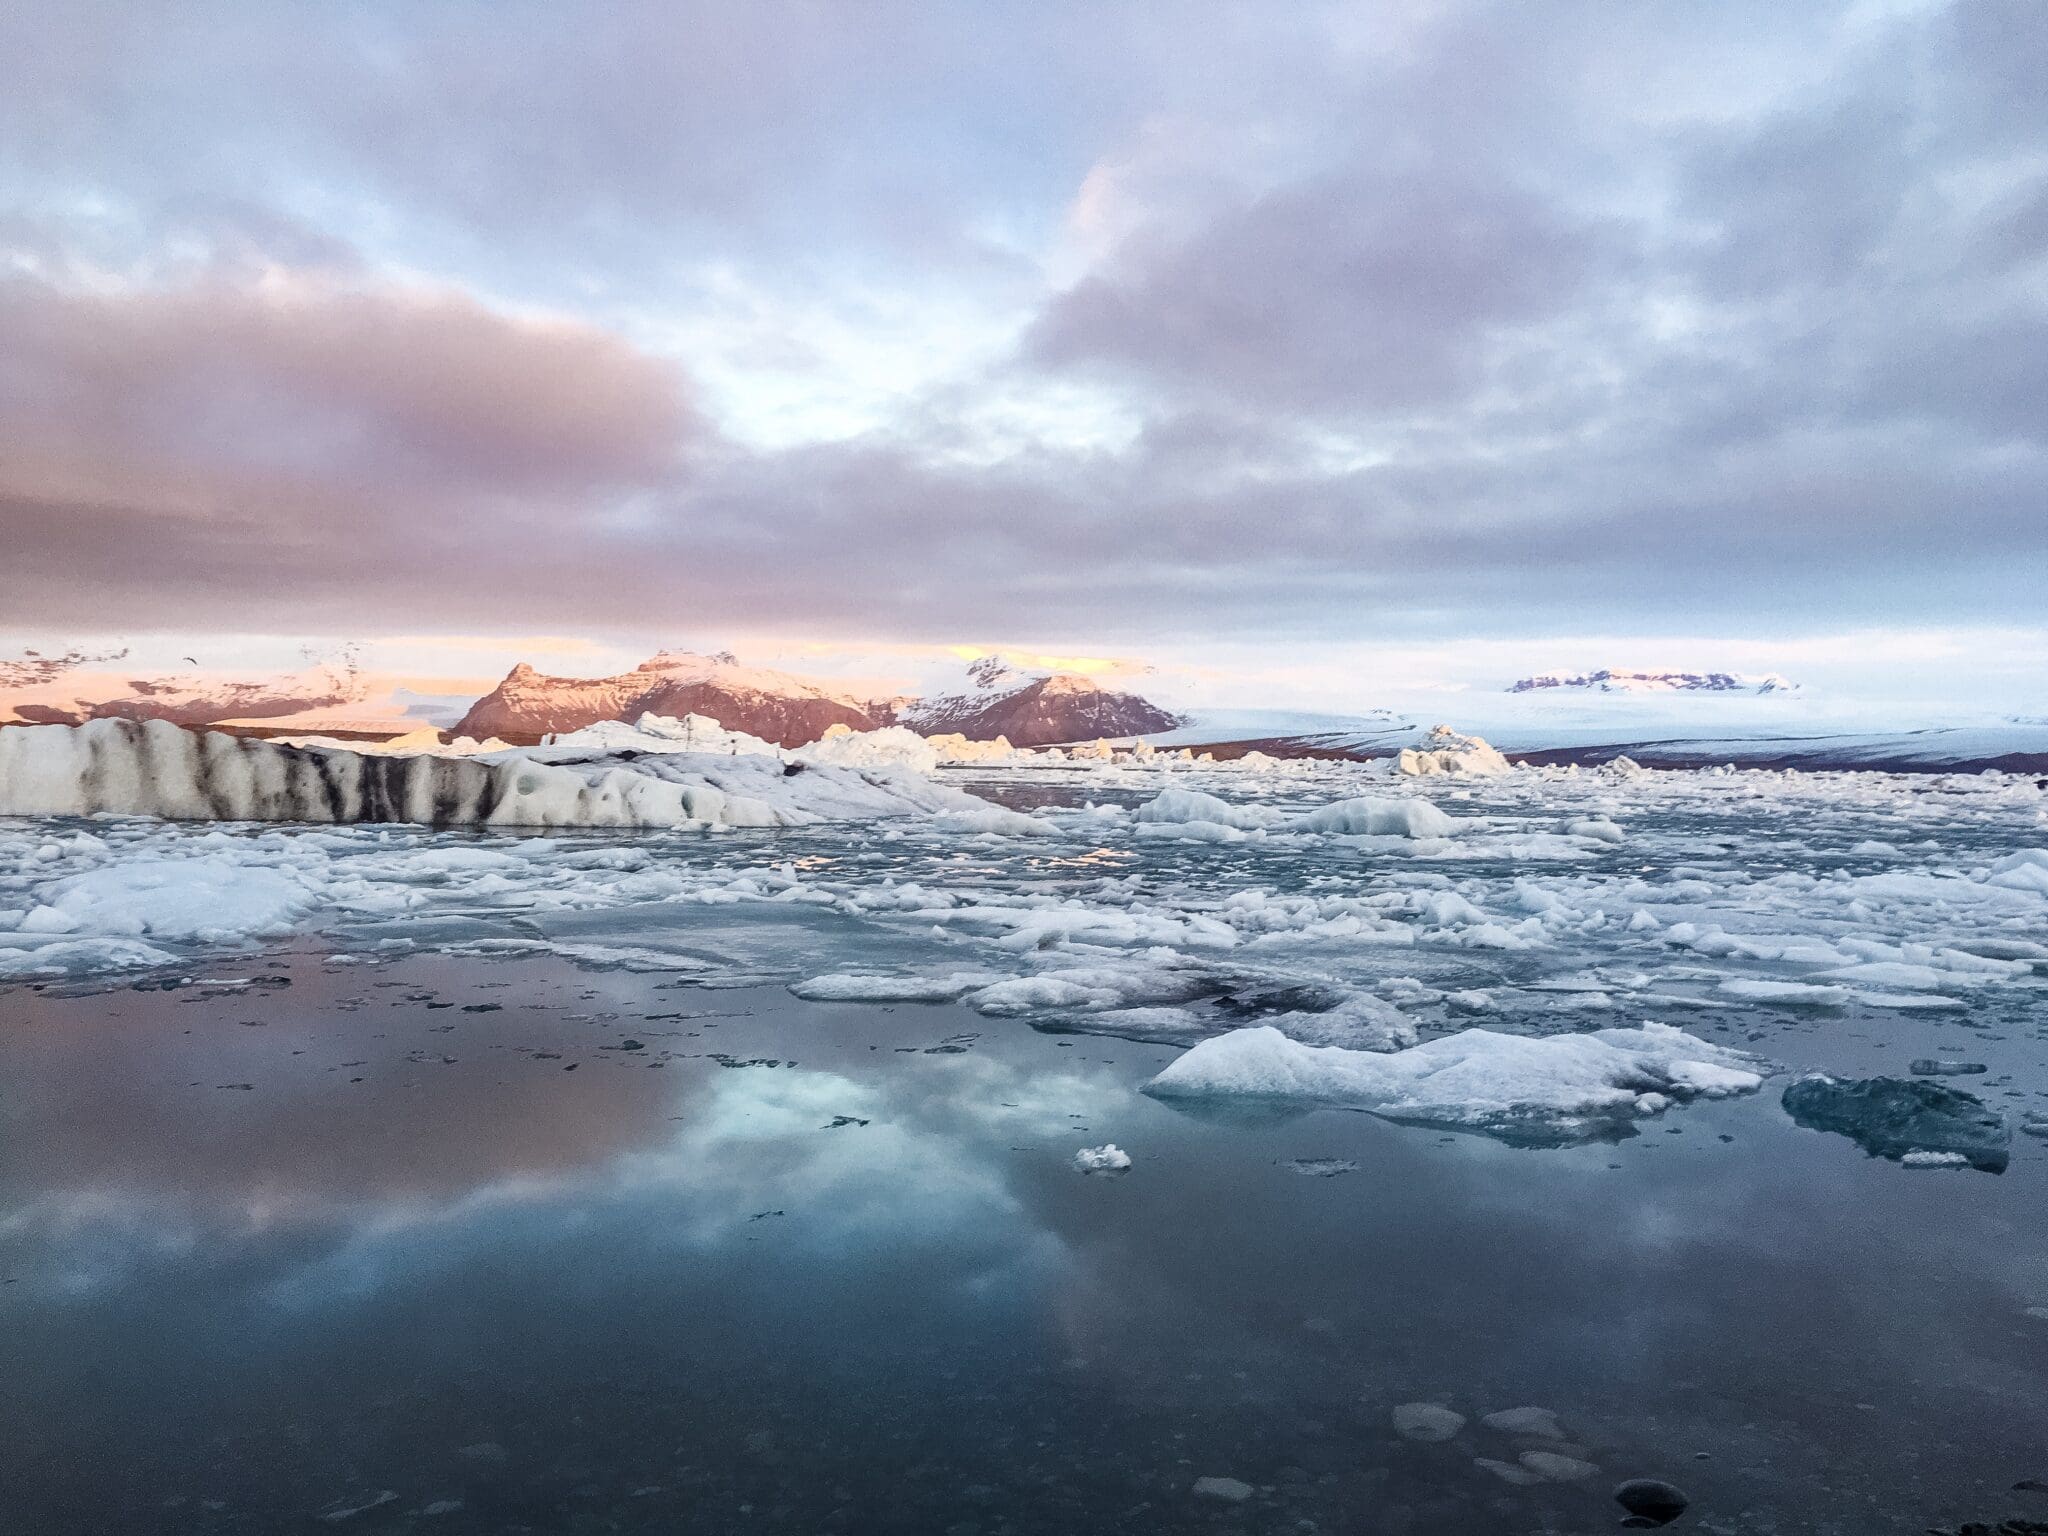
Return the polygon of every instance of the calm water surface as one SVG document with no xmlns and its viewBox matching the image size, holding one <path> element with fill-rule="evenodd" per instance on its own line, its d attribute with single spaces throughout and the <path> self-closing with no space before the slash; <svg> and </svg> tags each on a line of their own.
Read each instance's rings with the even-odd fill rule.
<svg viewBox="0 0 2048 1536">
<path fill-rule="evenodd" d="M 416 957 L 345 966 L 308 951 L 193 971 L 252 985 L 0 991 L 1 1529 L 9 1533 L 530 1532 L 1581 1532 L 1614 1528 L 1613 1482 L 1642 1474 L 1676 1481 L 1694 1501 L 1676 1530 L 1870 1533 L 2048 1511 L 2048 1495 L 2010 1490 L 2047 1472 L 2048 1304 L 2042 1144 L 2020 1137 L 2007 1174 L 1909 1172 L 1786 1119 L 1776 1092 L 1674 1112 L 1620 1143 L 1534 1151 L 1341 1113 L 1199 1118 L 1134 1092 L 1173 1049 L 1035 1030 L 947 1006 L 809 1005 L 770 987 L 715 991 L 560 960 Z M 1511 1487 L 1474 1464 L 1527 1448 L 1476 1423 L 1489 1410 L 1549 1407 L 1599 1475 L 1582 1484 Z M 1832 1066 L 1883 1068 L 1956 1031 L 1903 1020 L 1879 1042 L 1813 1041 Z M 1445 1445 L 1401 1441 L 1388 1412 L 1414 1399 L 1444 1403 L 1475 1421 Z M 1081 1176 L 1072 1153 L 1111 1140 L 1134 1156 L 1127 1176 Z M 1250 1484 L 1243 1503 L 1196 1496 L 1204 1475 Z M 1310 1177 L 1300 1159 L 1346 1159 L 1356 1170 Z"/>
</svg>

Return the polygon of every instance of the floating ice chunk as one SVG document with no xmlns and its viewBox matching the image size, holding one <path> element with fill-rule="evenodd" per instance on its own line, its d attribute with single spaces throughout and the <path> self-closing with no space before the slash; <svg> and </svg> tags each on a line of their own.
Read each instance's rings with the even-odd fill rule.
<svg viewBox="0 0 2048 1536">
<path fill-rule="evenodd" d="M 1988 1072 L 1988 1067 L 1985 1063 L 1933 1058 L 1916 1058 L 1909 1065 L 1909 1071 L 1916 1076 L 1946 1076 L 1979 1075 Z"/>
<path fill-rule="evenodd" d="M 1951 1152 L 1915 1151 L 1904 1154 L 1899 1160 L 1902 1166 L 1909 1168 L 1961 1168 L 1971 1166 L 1970 1159 L 1961 1153 Z"/>
<path fill-rule="evenodd" d="M 781 748 L 756 736 L 728 729 L 712 717 L 690 713 L 678 718 L 643 712 L 633 723 L 609 720 L 599 721 L 574 731 L 551 734 L 544 739 L 546 747 L 605 753 L 627 751 L 763 756 L 781 759 Z"/>
<path fill-rule="evenodd" d="M 1051 1008 L 1091 1012 L 1127 1008 L 1133 1005 L 1181 1003 L 1199 997 L 1211 983 L 1202 972 L 1170 963 L 1153 963 L 1140 960 L 1135 963 L 1071 966 L 997 982 L 966 996 L 969 1006 L 987 1015 L 1012 1016 Z"/>
<path fill-rule="evenodd" d="M 1341 1046 L 1356 1050 L 1387 1052 L 1414 1045 L 1419 1038 L 1416 1024 L 1392 1004 L 1368 994 L 1357 994 L 1324 1011 L 1291 1011 L 1270 1016 L 1264 1022 L 1283 1031 L 1290 1038 L 1307 1044 Z"/>
<path fill-rule="evenodd" d="M 1568 1140 L 1612 1130 L 1671 1101 L 1753 1092 L 1762 1083 L 1750 1057 L 1705 1042 L 1669 1026 L 1647 1023 L 1641 1027 L 1535 1038 L 1473 1028 L 1387 1055 L 1302 1044 L 1269 1025 L 1242 1029 L 1196 1045 L 1145 1085 L 1144 1091 L 1162 1098 L 1252 1097 L 1363 1109 L 1397 1120 L 1470 1127 L 1513 1139 Z"/>
<path fill-rule="evenodd" d="M 1082 1149 L 1075 1154 L 1073 1162 L 1076 1169 L 1084 1173 L 1106 1173 L 1127 1171 L 1132 1165 L 1132 1160 L 1128 1154 L 1113 1144 L 1105 1144 L 1099 1147 Z"/>
<path fill-rule="evenodd" d="M 1202 1476 L 1193 1483 L 1192 1492 L 1196 1496 L 1232 1503 L 1242 1503 L 1249 1499 L 1254 1491 L 1250 1485 L 1238 1479 L 1219 1476 Z"/>
<path fill-rule="evenodd" d="M 949 831 L 966 834 L 984 834 L 1002 836 L 1041 836 L 1055 834 L 1059 829 L 1048 820 L 992 805 L 975 809 L 941 813 L 935 820 L 938 826 Z"/>
<path fill-rule="evenodd" d="M 1410 776 L 1453 774 L 1491 776 L 1510 772 L 1510 766 L 1502 754 L 1481 738 L 1464 735 L 1445 725 L 1438 725 L 1429 732 L 1418 749 L 1402 749 L 1395 761 L 1397 773 Z"/>
<path fill-rule="evenodd" d="M 798 998 L 813 1001 L 888 1002 L 951 1002 L 998 979 L 995 973 L 970 971 L 941 976 L 893 976 L 844 973 L 833 973 L 793 983 L 788 990 Z"/>
<path fill-rule="evenodd" d="M 2003 888 L 2032 892 L 2048 896 L 2048 849 L 2035 848 L 2019 850 L 1998 860 L 1992 867 L 1986 883 Z"/>
<path fill-rule="evenodd" d="M 1281 813 L 1258 807 L 1235 806 L 1215 795 L 1176 787 L 1169 787 L 1134 811 L 1134 820 L 1143 823 L 1185 824 L 1206 824 L 1239 830 L 1265 828 L 1284 819 Z"/>
<path fill-rule="evenodd" d="M 1332 803 L 1301 816 L 1293 825 L 1304 831 L 1360 835 L 1387 835 L 1414 838 L 1450 837 L 1459 829 L 1459 822 L 1428 802 L 1420 799 L 1360 797 Z"/>
<path fill-rule="evenodd" d="M 29 947 L 0 946 L 0 977 L 68 976 L 120 970 L 141 969 L 172 963 L 176 957 L 153 946 L 126 938 L 82 938 L 59 940 Z"/>
<path fill-rule="evenodd" d="M 1809 1074 L 1786 1086 L 1782 1104 L 1793 1120 L 1804 1127 L 1845 1135 L 1872 1155 L 1898 1161 L 1914 1153 L 1955 1154 L 1980 1171 L 2003 1173 L 2009 1159 L 2010 1132 L 2002 1116 L 1971 1094 L 1933 1082 L 1889 1077 L 1845 1081 L 1823 1074 Z"/>
<path fill-rule="evenodd" d="M 1864 983 L 1906 991 L 1938 991 L 1955 982 L 1953 974 L 1946 975 L 1930 966 L 1884 961 L 1869 961 L 1814 974 L 1821 980 Z"/>
<path fill-rule="evenodd" d="M 1248 833 L 1238 828 L 1215 822 L 1199 820 L 1180 822 L 1141 822 L 1133 829 L 1139 838 L 1152 840 L 1167 839 L 1218 844 L 1244 841 Z"/>
<path fill-rule="evenodd" d="M 1799 982 L 1732 977 L 1721 980 L 1717 990 L 1726 995 L 1748 1001 L 1798 1006 L 1825 1007 L 1843 1006 L 1855 998 L 1854 991 L 1845 987 Z"/>
<path fill-rule="evenodd" d="M 854 767 L 896 766 L 925 774 L 933 773 L 940 759 L 939 749 L 930 741 L 905 728 L 896 726 L 858 733 L 841 724 L 833 724 L 818 741 L 790 753 L 792 759 L 817 764 L 832 764 Z"/>
<path fill-rule="evenodd" d="M 288 932 L 314 901 L 303 883 L 277 870 L 221 858 L 180 859 L 131 859 L 61 879 L 42 889 L 46 906 L 30 913 L 23 926 L 28 929 L 40 912 L 55 912 L 64 924 L 43 931 L 224 942 Z"/>
<path fill-rule="evenodd" d="M 1603 817 L 1584 817 L 1572 819 L 1565 824 L 1566 835 L 1613 844 L 1619 844 L 1625 841 L 1626 835 L 1621 827 L 1610 819 Z"/>
</svg>

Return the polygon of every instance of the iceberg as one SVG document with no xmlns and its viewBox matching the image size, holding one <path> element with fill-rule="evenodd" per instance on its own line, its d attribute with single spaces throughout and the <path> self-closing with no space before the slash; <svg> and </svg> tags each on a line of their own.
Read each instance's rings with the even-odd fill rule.
<svg viewBox="0 0 2048 1536">
<path fill-rule="evenodd" d="M 1674 1101 L 1737 1095 L 1760 1088 L 1763 1075 L 1753 1057 L 1708 1043 L 1673 1027 L 1648 1022 L 1640 1027 L 1534 1038 L 1475 1028 L 1386 1054 L 1301 1043 L 1271 1025 L 1241 1029 L 1197 1044 L 1145 1085 L 1144 1092 L 1166 1100 L 1249 1098 L 1364 1110 L 1395 1120 L 1470 1128 L 1511 1140 L 1551 1144 L 1629 1134 L 1628 1121 L 1660 1111 Z"/>
<path fill-rule="evenodd" d="M 1484 739 L 1461 734 L 1446 724 L 1433 727 L 1418 748 L 1403 748 L 1394 761 L 1396 770 L 1402 776 L 1421 776 L 1441 774 L 1492 776 L 1512 771 L 1510 765 L 1502 754 Z"/>
<path fill-rule="evenodd" d="M 562 739 L 549 747 L 480 755 L 374 755 L 332 748 L 291 746 L 169 724 L 108 719 L 77 726 L 11 727 L 0 731 L 0 815 L 144 815 L 170 820 L 406 824 L 519 828 L 773 827 L 897 815 L 989 812 L 988 802 L 898 768 L 783 762 L 778 753 L 623 750 Z"/>
</svg>

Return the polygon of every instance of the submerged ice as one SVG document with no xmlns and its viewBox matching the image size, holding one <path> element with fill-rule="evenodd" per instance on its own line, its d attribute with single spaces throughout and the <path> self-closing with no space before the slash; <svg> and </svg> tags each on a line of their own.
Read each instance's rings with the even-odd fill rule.
<svg viewBox="0 0 2048 1536">
<path fill-rule="evenodd" d="M 1787 1113 L 1800 1125 L 1845 1136 L 1872 1155 L 1921 1166 L 1964 1166 L 2002 1174 L 2010 1159 L 2010 1131 L 2003 1117 L 1969 1092 L 1921 1080 L 1884 1077 L 1847 1081 L 1824 1074 L 1809 1074 L 1788 1085 L 1782 1098 Z"/>
</svg>

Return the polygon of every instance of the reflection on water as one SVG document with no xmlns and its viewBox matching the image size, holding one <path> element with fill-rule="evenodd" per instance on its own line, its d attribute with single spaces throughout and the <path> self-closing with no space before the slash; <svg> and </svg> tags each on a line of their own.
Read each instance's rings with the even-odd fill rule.
<svg viewBox="0 0 2048 1536">
<path fill-rule="evenodd" d="M 259 966 L 289 987 L 0 993 L 6 1148 L 0 1167 L 4 1432 L 14 1467 L 0 1494 L 6 1532 L 1165 1531 L 1567 1532 L 1612 1527 L 1611 1484 L 1628 1475 L 1668 1477 L 1693 1497 L 1686 1524 L 1724 1532 L 1899 1531 L 2019 1511 L 2014 1481 L 2048 1474 L 2037 1434 L 2048 1405 L 2048 1281 L 2032 1148 L 2006 1179 L 1909 1173 L 1788 1122 L 1772 1094 L 1679 1112 L 1628 1144 L 1533 1152 L 1345 1115 L 1191 1118 L 1132 1091 L 1172 1050 L 1088 1036 L 1049 1036 L 945 1007 L 831 1007 L 547 960 L 421 960 L 343 968 L 301 955 Z M 1596 1478 L 1517 1487 L 1474 1464 L 1529 1448 L 1475 1420 L 1522 1404 L 1553 1409 Z M 1443 1445 L 1400 1440 L 1388 1413 L 1414 1399 L 1445 1403 L 1476 1422 Z M 1073 1150 L 1113 1139 L 1137 1160 L 1122 1179 L 1075 1174 Z M 1236 1478 L 1253 1489 L 1243 1503 L 1194 1495 L 1198 1477 Z"/>
</svg>

